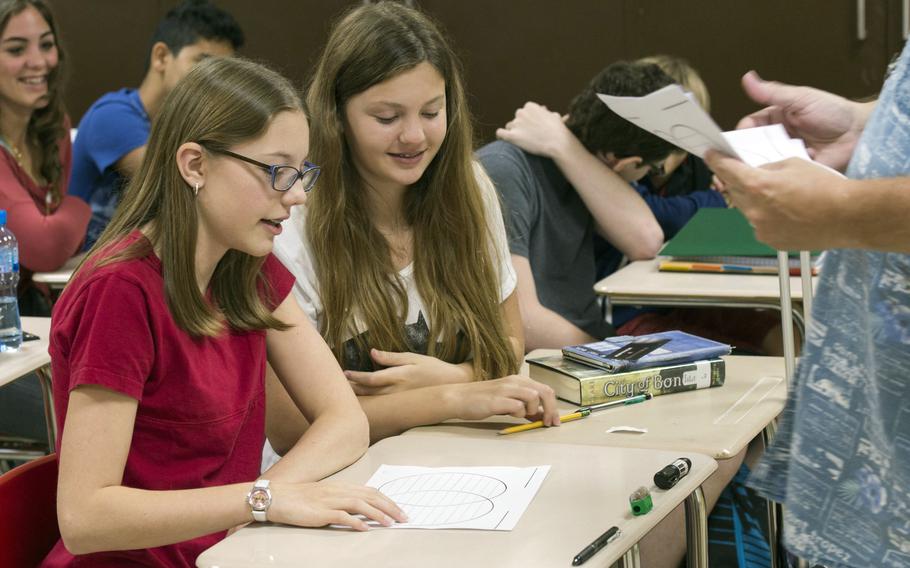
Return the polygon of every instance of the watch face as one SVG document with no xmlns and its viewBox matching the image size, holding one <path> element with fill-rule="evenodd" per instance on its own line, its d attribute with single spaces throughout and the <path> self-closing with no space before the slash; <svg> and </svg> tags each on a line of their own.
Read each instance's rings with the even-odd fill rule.
<svg viewBox="0 0 910 568">
<path fill-rule="evenodd" d="M 270 505 L 271 497 L 267 491 L 263 489 L 255 489 L 250 493 L 248 501 L 253 510 L 260 511 L 265 511 L 268 507 Z"/>
</svg>

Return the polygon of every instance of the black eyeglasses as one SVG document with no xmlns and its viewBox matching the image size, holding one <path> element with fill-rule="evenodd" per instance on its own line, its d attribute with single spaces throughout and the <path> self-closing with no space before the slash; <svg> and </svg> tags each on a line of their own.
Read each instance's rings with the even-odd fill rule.
<svg viewBox="0 0 910 568">
<path fill-rule="evenodd" d="M 292 165 L 269 165 L 236 153 L 226 150 L 215 149 L 204 146 L 211 151 L 228 156 L 254 165 L 268 172 L 271 177 L 271 185 L 274 190 L 281 192 L 289 191 L 297 181 L 301 180 L 305 192 L 310 192 L 313 188 L 321 171 L 320 167 L 309 162 L 304 162 L 305 167 L 302 171 Z"/>
</svg>

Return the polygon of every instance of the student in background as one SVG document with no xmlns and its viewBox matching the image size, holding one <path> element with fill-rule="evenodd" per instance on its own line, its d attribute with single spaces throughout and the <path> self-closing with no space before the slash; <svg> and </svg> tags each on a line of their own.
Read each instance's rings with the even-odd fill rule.
<svg viewBox="0 0 910 568">
<path fill-rule="evenodd" d="M 88 109 L 80 122 L 73 150 L 73 164 L 72 193 L 91 205 L 92 215 L 86 235 L 85 249 L 90 248 L 112 217 L 127 181 L 137 171 L 145 152 L 151 121 L 160 111 L 163 100 L 181 78 L 199 61 L 212 56 L 229 56 L 244 43 L 243 32 L 231 15 L 205 0 L 185 0 L 166 14 L 152 37 L 147 73 L 138 89 L 126 88 L 103 95 Z"/>
<path fill-rule="evenodd" d="M 517 374 L 524 347 L 512 269 L 495 191 L 486 175 L 472 159 L 470 119 L 458 60 L 435 24 L 418 11 L 394 2 L 382 2 L 350 10 L 333 28 L 307 94 L 313 125 L 313 157 L 324 167 L 319 190 L 303 208 L 296 208 L 276 242 L 276 254 L 297 278 L 295 291 L 310 319 L 332 348 L 368 416 L 374 441 L 418 425 L 433 424 L 451 418 L 480 419 L 499 414 L 542 419 L 549 425 L 558 425 L 553 389 Z M 298 422 L 287 436 L 292 442 L 305 425 Z"/>
<path fill-rule="evenodd" d="M 50 316 L 50 303 L 46 293 L 31 283 L 32 272 L 56 270 L 80 249 L 90 210 L 79 200 L 68 195 L 71 154 L 69 123 L 64 111 L 62 89 L 66 66 L 66 57 L 59 44 L 59 34 L 49 7 L 41 0 L 1 0 L 0 5 L 0 150 L 0 208 L 8 211 L 8 225 L 18 239 L 21 268 L 19 294 L 20 310 L 23 315 Z"/>
<path fill-rule="evenodd" d="M 32 272 L 56 270 L 79 249 L 90 214 L 89 209 L 82 201 L 67 195 L 71 156 L 68 120 L 64 113 L 62 87 L 67 58 L 59 45 L 58 30 L 49 7 L 41 0 L 1 0 L 0 5 L 0 149 L 0 209 L 7 210 L 9 227 L 17 238 L 19 246 L 20 278 L 18 297 L 20 314 L 30 316 L 50 316 L 50 300 L 46 290 L 31 282 Z M 0 390 L 0 433 L 37 440 L 46 439 L 43 399 L 37 378 L 32 376 L 14 382 Z"/>
<path fill-rule="evenodd" d="M 308 126 L 299 95 L 284 77 L 259 65 L 238 59 L 217 58 L 198 65 L 168 96 L 150 135 L 148 150 L 113 220 L 94 246 L 55 306 L 51 342 L 54 400 L 61 429 L 57 510 L 62 537 L 42 566 L 194 566 L 197 555 L 223 537 L 227 529 L 255 519 L 309 527 L 337 523 L 366 531 L 364 516 L 386 525 L 405 518 L 397 506 L 374 489 L 336 482 L 315 482 L 355 461 L 368 446 L 368 424 L 331 353 L 290 294 L 293 277 L 269 252 L 292 206 L 303 203 L 319 169 L 308 162 Z M 253 480 L 258 477 L 266 413 L 264 375 L 267 360 L 311 426 L 286 457 L 259 478 L 270 482 L 270 498 L 260 489 L 262 510 L 253 509 Z"/>
<path fill-rule="evenodd" d="M 650 208 L 630 184 L 659 169 L 676 147 L 618 116 L 596 98 L 596 93 L 640 97 L 674 82 L 658 66 L 619 61 L 605 68 L 573 99 L 564 125 L 562 117 L 533 102 L 516 111 L 516 118 L 496 133 L 502 140 L 483 147 L 476 154 L 489 173 L 503 201 L 512 257 L 518 276 L 518 292 L 528 350 L 589 342 L 614 333 L 610 325 L 605 322 L 592 287 L 596 279 L 593 238 L 596 231 L 631 260 L 653 258 L 663 243 L 663 233 Z"/>
<path fill-rule="evenodd" d="M 712 174 L 701 159 L 682 150 L 677 149 L 665 160 L 660 170 L 650 172 L 632 185 L 648 205 L 662 229 L 665 241 L 673 238 L 676 234 L 701 207 L 727 207 L 724 197 L 712 188 Z M 710 99 L 707 87 L 697 71 L 684 59 L 667 55 L 656 55 L 638 59 L 638 63 L 658 65 L 663 71 L 685 90 L 693 95 L 701 107 L 710 112 Z M 617 270 L 623 258 L 623 253 L 602 237 L 595 235 L 595 256 L 597 260 L 597 280 L 604 278 Z M 617 327 L 635 315 L 636 311 L 616 308 L 613 312 L 613 322 Z M 521 139 L 516 139 L 512 141 L 521 147 Z"/>
<path fill-rule="evenodd" d="M 656 221 L 665 239 L 672 238 L 701 207 L 727 207 L 723 195 L 710 188 L 711 175 L 701 160 L 665 143 L 672 150 L 666 158 L 629 181 L 651 212 L 651 216 L 620 215 L 622 202 L 609 200 L 609 196 L 618 192 L 606 167 L 593 158 L 599 157 L 607 165 L 602 153 L 592 152 L 593 142 L 581 143 L 599 133 L 601 137 L 623 135 L 611 134 L 609 122 L 580 124 L 570 116 L 566 119 L 540 105 L 529 103 L 516 112 L 516 118 L 496 135 L 525 151 L 524 155 L 534 154 L 555 162 L 561 175 L 593 186 L 588 200 L 594 205 L 605 199 L 604 207 L 611 206 L 613 235 L 600 231 L 592 237 L 597 274 L 583 284 L 589 286 L 618 270 L 624 257 L 633 260 L 654 257 L 660 245 L 646 258 L 631 253 L 621 238 L 634 233 L 629 224 L 636 221 L 648 225 Z M 640 335 L 673 329 L 678 329 L 735 345 L 739 352 L 774 355 L 783 354 L 778 313 L 770 310 L 681 308 L 675 309 L 644 309 L 632 307 L 621 307 L 614 310 L 612 322 L 620 335 Z M 692 93 L 706 109 L 710 101 L 705 85 L 694 69 L 684 60 L 668 56 L 654 56 L 641 59 L 629 66 L 658 66 L 670 82 L 676 82 Z M 531 262 L 539 295 L 544 299 L 547 295 L 547 281 L 555 281 L 559 292 L 564 290 L 564 270 L 548 271 L 547 264 L 564 262 L 565 250 Z M 592 95 L 585 101 L 592 106 L 583 110 L 593 116 L 604 116 L 626 123 Z M 666 84 L 654 82 L 646 84 L 643 75 L 629 78 L 638 96 L 657 90 Z M 532 333 L 527 331 L 529 346 L 556 347 L 579 341 L 567 341 L 568 335 L 557 336 L 558 341 L 537 345 L 532 342 Z M 626 135 L 630 142 L 644 135 L 629 123 Z M 525 311 L 527 325 L 532 325 L 541 310 L 533 308 Z M 586 300 L 593 303 L 594 292 L 589 289 L 584 292 Z M 560 247 L 569 250 L 580 245 L 565 241 Z M 557 306 L 571 295 L 551 300 Z M 538 325 L 552 336 L 554 327 Z M 552 217 L 555 207 L 548 207 L 547 217 Z M 481 150 L 482 159 L 496 160 L 489 156 L 484 158 L 486 150 Z M 499 187 L 498 174 L 490 172 Z M 592 309 L 590 318 L 601 314 Z M 615 235 L 621 229 L 627 230 L 627 234 Z M 606 83 L 598 88 L 610 88 Z M 538 226 L 546 226 L 545 219 Z"/>
</svg>

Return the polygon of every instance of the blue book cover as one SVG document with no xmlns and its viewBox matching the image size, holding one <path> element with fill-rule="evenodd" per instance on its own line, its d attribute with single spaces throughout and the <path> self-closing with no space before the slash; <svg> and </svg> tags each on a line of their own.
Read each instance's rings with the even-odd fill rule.
<svg viewBox="0 0 910 568">
<path fill-rule="evenodd" d="M 607 338 L 601 341 L 586 344 L 563 347 L 562 352 L 565 357 L 615 373 L 666 365 L 677 364 L 716 358 L 731 353 L 731 346 L 680 331 L 675 330 L 639 336 L 620 336 Z"/>
</svg>

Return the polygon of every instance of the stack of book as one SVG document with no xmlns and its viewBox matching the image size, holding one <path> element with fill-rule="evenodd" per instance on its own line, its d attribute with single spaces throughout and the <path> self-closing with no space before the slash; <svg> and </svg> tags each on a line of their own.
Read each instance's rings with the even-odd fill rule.
<svg viewBox="0 0 910 568">
<path fill-rule="evenodd" d="M 753 230 L 742 213 L 738 209 L 702 208 L 689 221 L 665 246 L 660 253 L 663 258 L 659 263 L 659 270 L 673 272 L 725 272 L 743 274 L 778 274 L 777 251 L 755 239 Z M 791 276 L 798 276 L 800 272 L 798 253 L 789 253 L 790 258 L 789 267 Z M 821 263 L 821 255 L 813 251 L 811 259 L 813 275 L 817 274 Z"/>
<path fill-rule="evenodd" d="M 528 358 L 531 378 L 551 386 L 558 397 L 579 405 L 586 406 L 646 393 L 654 396 L 723 385 L 725 376 L 725 363 L 720 357 L 731 352 L 731 346 L 679 331 L 669 331 L 641 336 L 617 336 L 593 343 L 564 347 L 561 355 Z"/>
</svg>

